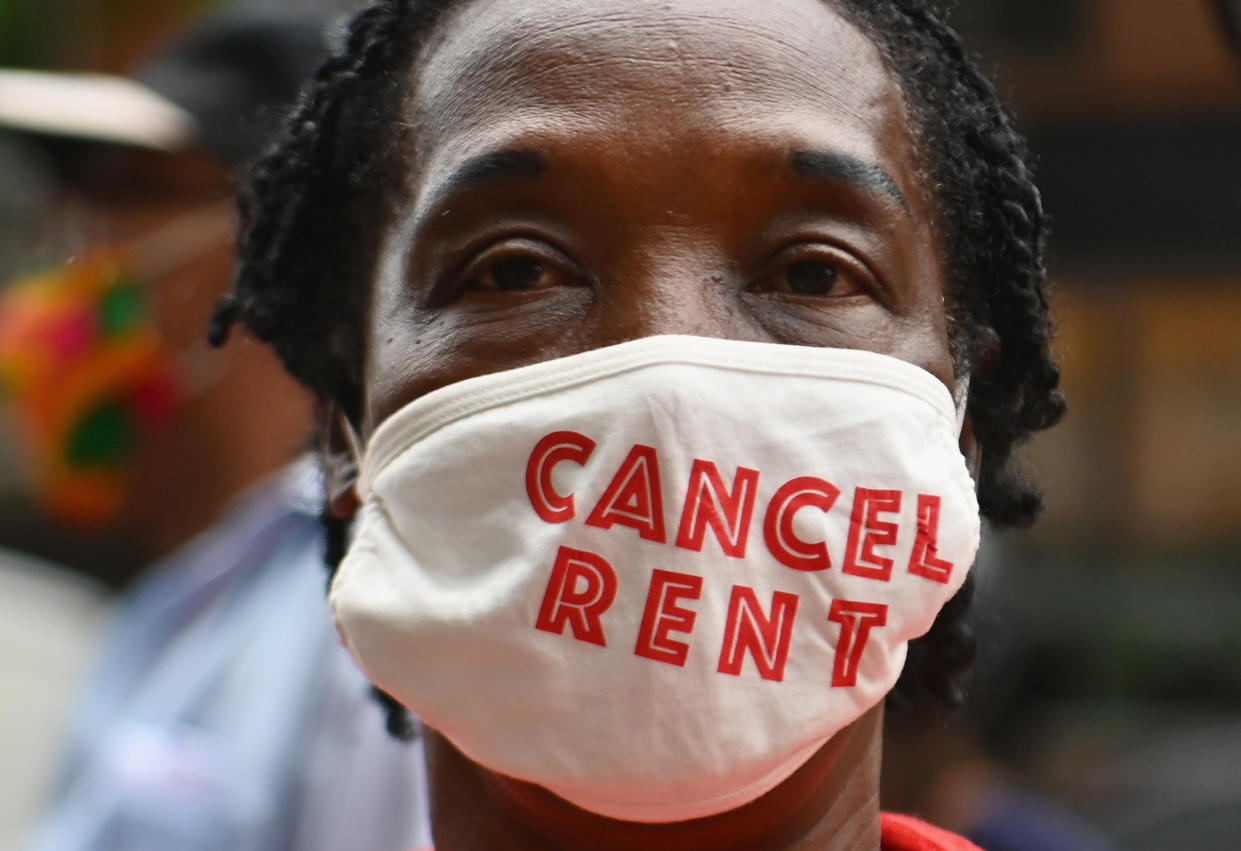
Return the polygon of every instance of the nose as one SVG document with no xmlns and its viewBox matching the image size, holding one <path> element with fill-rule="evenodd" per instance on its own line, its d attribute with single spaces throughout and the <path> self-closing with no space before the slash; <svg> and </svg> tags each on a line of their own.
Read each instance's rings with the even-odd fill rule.
<svg viewBox="0 0 1241 851">
<path fill-rule="evenodd" d="M 709 262 L 649 263 L 625 277 L 600 284 L 589 322 L 593 346 L 603 346 L 651 336 L 675 334 L 741 340 L 765 340 L 760 328 L 744 308 L 739 287 L 728 272 Z"/>
</svg>

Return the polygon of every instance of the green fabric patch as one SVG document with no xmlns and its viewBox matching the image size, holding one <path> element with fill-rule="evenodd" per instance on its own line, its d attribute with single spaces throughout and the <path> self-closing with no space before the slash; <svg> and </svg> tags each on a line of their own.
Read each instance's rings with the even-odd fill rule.
<svg viewBox="0 0 1241 851">
<path fill-rule="evenodd" d="M 71 467 L 115 466 L 132 454 L 137 446 L 137 432 L 130 411 L 119 402 L 111 401 L 99 405 L 85 415 L 71 434 L 66 449 L 66 460 Z"/>
<path fill-rule="evenodd" d="M 105 338 L 122 336 L 140 327 L 145 318 L 144 295 L 139 285 L 132 281 L 123 279 L 105 293 L 100 302 L 98 317 L 101 336 Z"/>
</svg>

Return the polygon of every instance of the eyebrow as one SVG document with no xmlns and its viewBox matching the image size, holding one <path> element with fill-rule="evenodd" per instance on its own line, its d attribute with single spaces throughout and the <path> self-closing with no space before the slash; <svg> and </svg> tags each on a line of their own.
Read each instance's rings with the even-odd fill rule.
<svg viewBox="0 0 1241 851">
<path fill-rule="evenodd" d="M 434 194 L 438 199 L 484 183 L 518 177 L 538 177 L 547 170 L 547 161 L 542 154 L 535 150 L 510 149 L 488 152 L 472 157 L 459 166 L 448 178 L 435 188 Z M 879 166 L 844 153 L 813 150 L 800 150 L 793 153 L 793 166 L 795 171 L 810 176 L 840 182 L 844 182 L 879 191 L 897 201 L 905 210 L 909 209 L 907 200 L 893 178 Z"/>
<path fill-rule="evenodd" d="M 897 201 L 905 210 L 909 210 L 908 202 L 893 178 L 879 166 L 844 153 L 809 150 L 798 150 L 793 155 L 793 169 L 802 174 L 834 181 L 854 184 L 869 189 L 877 190 Z"/>
<path fill-rule="evenodd" d="M 468 159 L 435 189 L 435 195 L 441 198 L 453 193 L 484 183 L 515 177 L 538 177 L 547 170 L 546 160 L 539 152 L 531 150 L 501 150 L 481 154 Z"/>
</svg>

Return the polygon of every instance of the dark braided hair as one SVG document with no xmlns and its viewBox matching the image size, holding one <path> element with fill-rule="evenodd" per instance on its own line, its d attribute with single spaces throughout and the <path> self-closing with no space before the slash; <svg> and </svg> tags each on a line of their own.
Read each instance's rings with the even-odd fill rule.
<svg viewBox="0 0 1241 851">
<path fill-rule="evenodd" d="M 1027 526 L 1042 508 L 1038 493 L 1014 474 L 1011 453 L 1018 443 L 1056 422 L 1064 412 L 1058 370 L 1049 352 L 1050 324 L 1043 262 L 1044 220 L 1039 193 L 1032 181 L 1025 145 L 996 91 L 971 62 L 960 41 L 923 0 L 826 0 L 872 38 L 901 89 L 922 161 L 917 165 L 936 205 L 943 256 L 948 257 L 950 332 L 956 372 L 972 377 L 968 410 L 983 457 L 977 483 L 982 514 L 997 526 Z M 234 289 L 219 305 L 209 335 L 219 345 L 239 322 L 274 347 L 290 373 L 356 423 L 360 415 L 364 328 L 382 215 L 395 201 L 408 129 L 397 121 L 410 70 L 437 23 L 456 0 L 382 0 L 353 20 L 345 49 L 326 63 L 306 91 L 281 140 L 253 165 L 241 197 L 240 267 Z M 950 708 L 962 702 L 964 674 L 974 655 L 974 637 L 966 616 L 974 584 L 971 576 L 924 636 L 911 644 L 908 663 L 888 703 L 899 710 L 929 696 Z M 390 698 L 383 696 L 390 731 L 408 731 L 408 715 Z M 344 528 L 329 522 L 331 570 L 343 549 Z"/>
</svg>

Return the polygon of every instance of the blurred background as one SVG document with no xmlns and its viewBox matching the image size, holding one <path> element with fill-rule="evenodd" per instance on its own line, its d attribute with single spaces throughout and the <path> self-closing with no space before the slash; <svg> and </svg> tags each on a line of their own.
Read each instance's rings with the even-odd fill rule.
<svg viewBox="0 0 1241 851">
<path fill-rule="evenodd" d="M 961 0 L 954 19 L 1012 103 L 1037 159 L 1037 176 L 1051 220 L 1050 269 L 1068 416 L 1028 448 L 1026 467 L 1045 488 L 1047 511 L 1035 528 L 986 542 L 978 601 L 981 654 L 966 725 L 1019 788 L 1034 789 L 1084 816 L 1124 849 L 1241 848 L 1241 56 L 1223 4 L 1197 0 Z M 967 771 L 957 778 L 966 791 L 981 775 Z"/>
<path fill-rule="evenodd" d="M 935 718 L 891 725 L 885 803 L 958 828 L 985 821 L 997 795 L 1065 819 L 1123 849 L 1241 848 L 1241 56 L 1219 4 L 1203 0 L 960 0 L 952 17 L 1014 106 L 1034 151 L 1052 227 L 1050 268 L 1069 416 L 1025 453 L 1028 470 L 1046 489 L 1045 518 L 1028 532 L 990 537 L 980 562 L 979 625 L 982 648 L 970 707 L 955 727 Z M 55 583 L 5 585 L 7 596 L 45 594 L 47 607 L 67 613 L 55 632 L 11 616 L 0 628 L 7 668 L 26 666 L 26 680 L 0 677 L 4 727 L 41 731 L 25 738 L 31 748 L 45 748 L 112 600 L 147 564 L 211 519 L 240 484 L 297 452 L 303 408 L 270 434 L 270 452 L 245 455 L 235 476 L 183 511 L 178 534 L 147 535 L 131 527 L 59 523 L 30 497 L 28 450 L 12 428 L 0 442 L 0 545 L 55 564 Z M 128 72 L 161 48 L 184 21 L 213 7 L 260 5 L 233 0 L 0 0 L 0 66 Z M 65 259 L 64 152 L 0 129 L 0 280 L 13 280 Z M 0 778 L 0 848 L 26 826 L 53 769 Z M 191 346 L 207 302 L 183 315 L 180 346 Z M 150 527 L 155 515 L 135 510 L 133 523 Z M 30 691 L 31 674 L 49 685 L 42 696 Z M 227 202 L 226 182 L 206 193 Z M 217 440 L 200 424 L 203 444 Z"/>
</svg>

